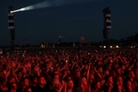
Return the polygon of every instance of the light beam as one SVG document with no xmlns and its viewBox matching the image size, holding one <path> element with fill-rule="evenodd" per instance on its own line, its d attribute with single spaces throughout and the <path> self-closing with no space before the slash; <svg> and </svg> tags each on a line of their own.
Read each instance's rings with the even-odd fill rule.
<svg viewBox="0 0 138 92">
<path fill-rule="evenodd" d="M 52 3 L 48 1 L 45 1 L 32 5 L 25 7 L 12 11 L 10 12 L 13 13 L 24 11 L 36 9 L 48 7 L 52 6 Z"/>
<path fill-rule="evenodd" d="M 105 1 L 103 0 L 47 0 L 36 4 L 25 7 L 12 11 L 10 12 L 13 13 L 24 11 L 36 9 L 49 7 L 53 6 L 57 6 L 69 4 L 79 3 L 88 2 L 102 1 Z"/>
</svg>

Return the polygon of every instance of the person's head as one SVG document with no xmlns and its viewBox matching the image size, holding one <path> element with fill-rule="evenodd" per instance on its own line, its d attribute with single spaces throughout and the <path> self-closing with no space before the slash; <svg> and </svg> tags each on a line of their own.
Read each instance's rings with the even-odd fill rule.
<svg viewBox="0 0 138 92">
<path fill-rule="evenodd" d="M 89 77 L 90 81 L 91 84 L 94 80 L 96 78 L 94 77 L 94 73 L 90 73 Z"/>
<path fill-rule="evenodd" d="M 16 89 L 17 89 L 17 83 L 15 82 L 10 85 Z"/>
<path fill-rule="evenodd" d="M 55 80 L 59 80 L 59 75 L 56 74 L 56 76 L 55 74 L 53 79 Z"/>
<path fill-rule="evenodd" d="M 80 76 L 85 77 L 87 76 L 87 72 L 88 71 L 84 70 L 80 73 L 83 75 Z"/>
<path fill-rule="evenodd" d="M 117 78 L 117 82 L 116 80 L 117 84 L 117 85 L 121 85 L 122 87 L 123 83 L 123 80 L 121 76 L 120 76 L 118 77 Z"/>
<path fill-rule="evenodd" d="M 130 71 L 129 74 L 130 79 L 131 78 L 135 78 L 135 75 L 133 71 Z"/>
<path fill-rule="evenodd" d="M 117 74 L 121 75 L 121 73 L 122 73 L 120 68 L 117 68 L 117 72 L 116 70 Z"/>
<path fill-rule="evenodd" d="M 80 78 L 81 74 L 80 75 L 80 70 L 78 68 L 75 72 L 75 76 L 76 78 Z"/>
<path fill-rule="evenodd" d="M 38 81 L 37 77 L 33 77 L 32 82 L 33 84 L 37 84 L 38 82 Z"/>
<path fill-rule="evenodd" d="M 105 77 L 106 76 L 110 75 L 109 69 L 108 71 L 107 68 L 104 72 Z"/>
<path fill-rule="evenodd" d="M 98 72 L 101 73 L 103 73 L 103 68 L 101 66 L 99 69 L 98 67 Z"/>
<path fill-rule="evenodd" d="M 26 87 L 24 91 L 25 92 L 32 92 L 32 88 L 30 87 Z"/>
<path fill-rule="evenodd" d="M 117 69 L 115 68 L 119 68 L 119 66 L 117 62 L 115 65 L 114 63 L 114 68 Z"/>
<path fill-rule="evenodd" d="M 122 70 L 125 70 L 126 68 L 124 64 L 122 67 Z"/>
<path fill-rule="evenodd" d="M 53 75 L 56 76 L 54 75 L 60 76 L 60 74 L 59 70 L 54 70 Z"/>
<path fill-rule="evenodd" d="M 13 77 L 10 77 L 9 79 L 9 83 L 15 83 L 16 81 L 17 80 Z"/>
<path fill-rule="evenodd" d="M 16 92 L 16 88 L 14 86 L 10 86 L 9 90 L 8 88 L 9 92 Z"/>
<path fill-rule="evenodd" d="M 96 81 L 95 83 L 95 87 L 96 89 L 100 89 L 101 87 L 101 82 L 100 81 Z"/>
<path fill-rule="evenodd" d="M 22 78 L 23 74 L 21 71 L 19 72 L 17 72 L 17 76 L 20 80 Z"/>
<path fill-rule="evenodd" d="M 27 72 L 27 70 L 24 66 L 23 71 L 23 73 L 26 74 Z"/>
<path fill-rule="evenodd" d="M 29 86 L 30 84 L 29 79 L 28 78 L 24 78 L 23 81 L 23 86 Z"/>
<path fill-rule="evenodd" d="M 103 64 L 101 60 L 99 60 L 97 64 L 99 66 L 101 66 Z"/>
<path fill-rule="evenodd" d="M 81 77 L 80 84 L 80 85 L 87 86 L 87 81 L 85 77 L 83 77 L 82 79 Z"/>
<path fill-rule="evenodd" d="M 68 76 L 69 75 L 71 74 L 71 73 L 69 69 L 67 71 Z"/>
<path fill-rule="evenodd" d="M 68 89 L 72 89 L 74 87 L 74 83 L 72 79 L 69 79 L 67 82 L 67 87 Z"/>
<path fill-rule="evenodd" d="M 45 85 L 46 84 L 46 80 L 44 76 L 40 76 L 38 79 L 39 86 L 40 85 Z"/>
<path fill-rule="evenodd" d="M 51 88 L 56 91 L 58 91 L 59 87 L 60 89 L 61 84 L 59 80 L 55 79 L 55 81 L 54 79 L 51 85 Z"/>
<path fill-rule="evenodd" d="M 85 68 L 83 69 L 88 70 L 89 67 L 88 64 L 83 67 Z"/>
<path fill-rule="evenodd" d="M 110 75 L 107 79 L 107 84 L 113 84 L 114 83 L 112 75 L 111 77 Z"/>
</svg>

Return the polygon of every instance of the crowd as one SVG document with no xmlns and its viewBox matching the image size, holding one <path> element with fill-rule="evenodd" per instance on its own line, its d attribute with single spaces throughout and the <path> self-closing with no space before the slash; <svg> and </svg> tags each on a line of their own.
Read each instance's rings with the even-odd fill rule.
<svg viewBox="0 0 138 92">
<path fill-rule="evenodd" d="M 0 56 L 0 92 L 138 92 L 138 50 L 136 49 L 77 49 L 73 48 L 75 49 L 54 49 L 41 51 L 33 51 L 33 52 L 25 50 L 23 51 L 18 51 L 10 53 L 2 54 Z"/>
</svg>

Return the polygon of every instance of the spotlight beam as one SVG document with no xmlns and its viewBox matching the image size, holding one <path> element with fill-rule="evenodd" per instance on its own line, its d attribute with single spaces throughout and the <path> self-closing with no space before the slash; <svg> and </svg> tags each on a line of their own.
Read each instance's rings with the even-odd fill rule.
<svg viewBox="0 0 138 92">
<path fill-rule="evenodd" d="M 24 11 L 36 9 L 48 7 L 52 6 L 52 3 L 48 1 L 45 1 L 32 5 L 25 7 L 12 11 L 10 12 L 13 13 Z"/>
<path fill-rule="evenodd" d="M 78 3 L 89 2 L 101 1 L 105 1 L 103 0 L 47 0 L 36 4 L 25 7 L 15 10 L 11 11 L 11 13 L 14 13 L 24 11 L 36 9 L 50 7 L 55 6 L 59 6 L 63 5 L 72 4 Z"/>
</svg>

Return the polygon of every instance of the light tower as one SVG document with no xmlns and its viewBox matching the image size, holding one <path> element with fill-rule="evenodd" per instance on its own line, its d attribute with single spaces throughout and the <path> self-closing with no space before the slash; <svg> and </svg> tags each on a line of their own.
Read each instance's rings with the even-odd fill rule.
<svg viewBox="0 0 138 92">
<path fill-rule="evenodd" d="M 11 49 L 14 49 L 14 43 L 15 37 L 15 33 L 14 20 L 14 14 L 10 12 L 13 11 L 13 7 L 11 6 L 9 6 L 8 13 L 8 25 L 9 23 L 8 28 L 10 32 L 10 36 L 11 44 Z"/>
<path fill-rule="evenodd" d="M 103 10 L 104 24 L 103 33 L 103 37 L 105 41 L 105 43 L 108 49 L 109 45 L 109 36 L 108 38 L 109 34 L 109 28 L 110 30 L 112 26 L 111 25 L 111 12 L 109 7 L 107 7 Z"/>
</svg>

